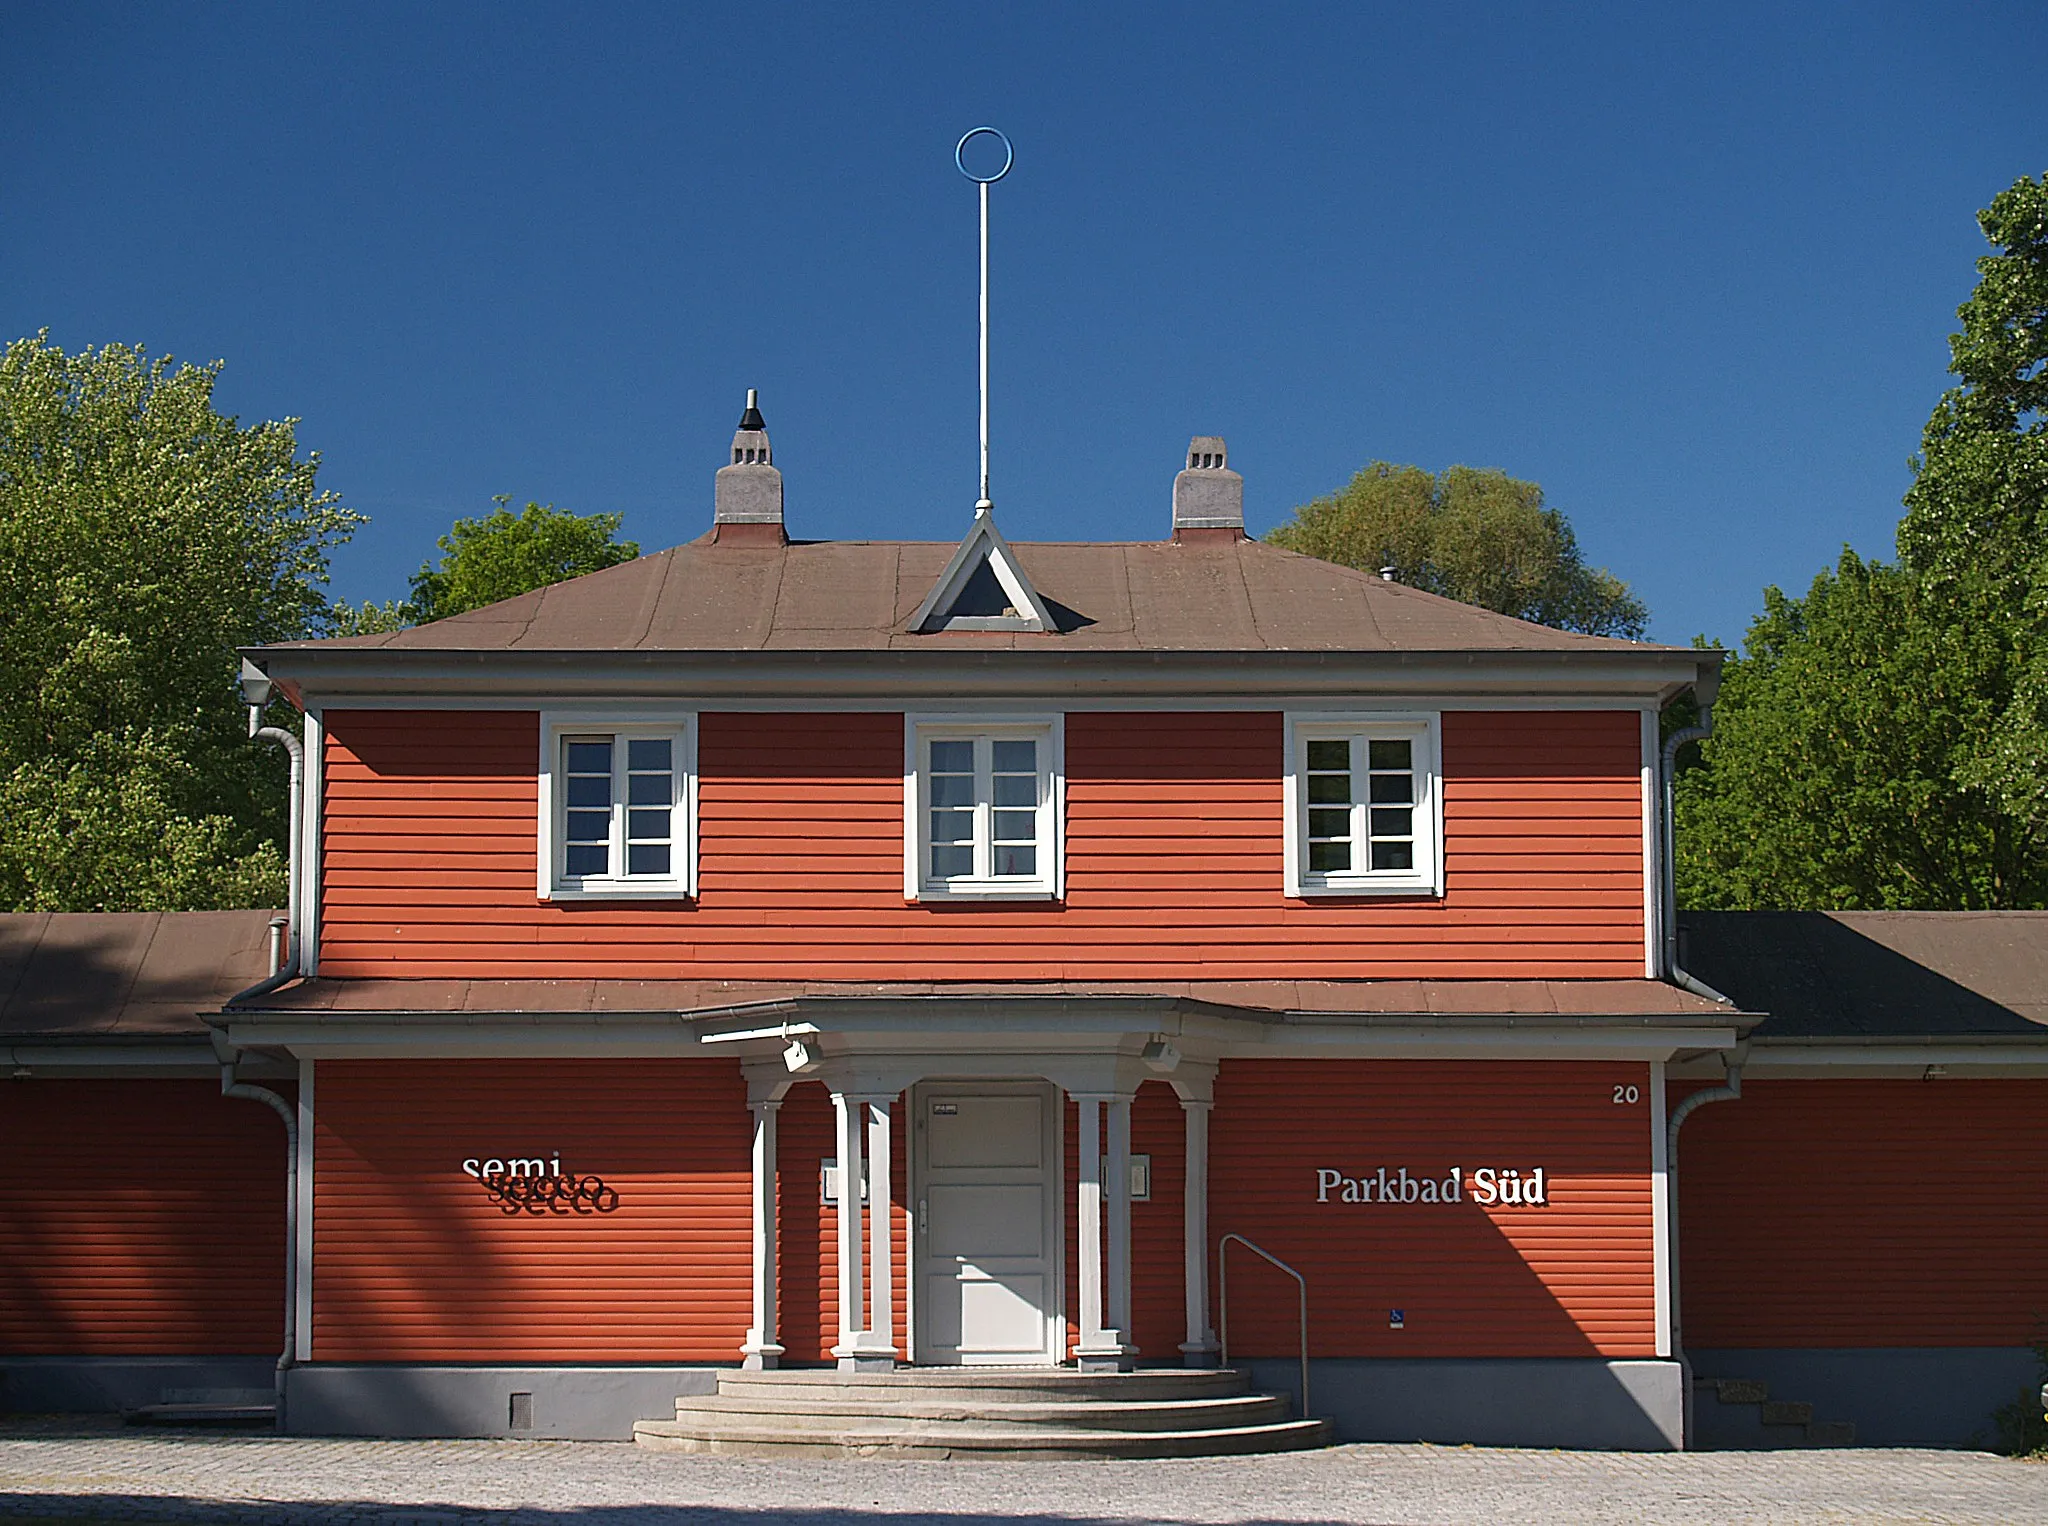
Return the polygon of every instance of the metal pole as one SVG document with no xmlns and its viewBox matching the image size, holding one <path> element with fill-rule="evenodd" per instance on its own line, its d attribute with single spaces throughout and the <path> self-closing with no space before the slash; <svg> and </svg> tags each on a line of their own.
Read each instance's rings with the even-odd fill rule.
<svg viewBox="0 0 2048 1526">
<path fill-rule="evenodd" d="M 988 393 L 989 359 L 989 181 L 980 181 L 979 186 L 980 224 L 979 380 L 980 398 L 979 436 L 980 440 L 980 494 L 977 511 L 991 507 L 989 459 L 989 416 Z"/>
</svg>

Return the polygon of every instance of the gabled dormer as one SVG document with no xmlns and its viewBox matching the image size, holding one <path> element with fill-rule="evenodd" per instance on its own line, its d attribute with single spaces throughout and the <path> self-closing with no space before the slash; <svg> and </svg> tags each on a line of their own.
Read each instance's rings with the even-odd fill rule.
<svg viewBox="0 0 2048 1526">
<path fill-rule="evenodd" d="M 955 631 L 1048 632 L 1056 629 L 1049 611 L 996 526 L 992 512 L 978 509 L 972 526 L 907 626 L 912 633 Z"/>
</svg>

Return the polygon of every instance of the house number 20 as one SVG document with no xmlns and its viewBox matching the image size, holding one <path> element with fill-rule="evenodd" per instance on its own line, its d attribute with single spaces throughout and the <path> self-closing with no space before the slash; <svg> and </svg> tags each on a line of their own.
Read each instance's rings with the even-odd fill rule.
<svg viewBox="0 0 2048 1526">
<path fill-rule="evenodd" d="M 1625 1105 L 1637 1103 L 1640 1099 L 1639 1089 L 1634 1085 L 1618 1085 L 1613 1086 L 1612 1101 L 1615 1105 Z"/>
</svg>

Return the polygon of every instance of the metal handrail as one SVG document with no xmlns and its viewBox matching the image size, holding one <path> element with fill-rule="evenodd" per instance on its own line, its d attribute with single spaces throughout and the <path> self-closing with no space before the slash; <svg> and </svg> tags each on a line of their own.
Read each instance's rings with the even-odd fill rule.
<svg viewBox="0 0 2048 1526">
<path fill-rule="evenodd" d="M 1220 1320 L 1220 1358 L 1222 1367 L 1229 1368 L 1229 1333 L 1227 1275 L 1227 1247 L 1233 1242 L 1241 1245 L 1296 1280 L 1299 1292 L 1300 1364 L 1300 1418 L 1309 1418 L 1309 1380 L 1307 1326 L 1307 1294 L 1305 1278 L 1296 1269 L 1240 1234 L 1234 1233 L 1223 1234 L 1218 1243 L 1218 1296 Z"/>
</svg>

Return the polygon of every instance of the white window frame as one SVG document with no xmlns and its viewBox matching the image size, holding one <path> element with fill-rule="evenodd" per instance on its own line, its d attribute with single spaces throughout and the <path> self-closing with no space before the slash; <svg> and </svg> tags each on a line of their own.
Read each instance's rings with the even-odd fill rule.
<svg viewBox="0 0 2048 1526">
<path fill-rule="evenodd" d="M 541 716 L 537 824 L 538 861 L 537 894 L 541 901 L 619 900 L 683 900 L 697 896 L 698 818 L 697 717 L 693 712 L 600 710 L 546 712 Z M 563 874 L 566 803 L 563 739 L 584 735 L 608 735 L 616 742 L 654 738 L 670 740 L 676 776 L 672 820 L 671 872 L 663 876 L 622 874 L 572 879 Z M 613 861 L 623 865 L 623 800 L 614 800 Z"/>
<path fill-rule="evenodd" d="M 908 713 L 905 718 L 904 783 L 905 815 L 905 900 L 912 902 L 968 900 L 1057 900 L 1064 896 L 1064 716 L 1060 714 L 1012 714 Z M 924 766 L 924 743 L 930 740 L 1013 739 L 1026 737 L 1040 741 L 1044 750 L 1037 827 L 1039 870 L 1034 876 L 933 880 L 925 872 L 930 859 L 928 789 Z"/>
<path fill-rule="evenodd" d="M 1352 897 L 1382 895 L 1443 896 L 1443 827 L 1440 716 L 1437 712 L 1316 712 L 1288 712 L 1286 720 L 1284 893 L 1289 898 Z M 1309 741 L 1338 739 L 1409 740 L 1417 794 L 1414 804 L 1414 865 L 1409 869 L 1312 872 L 1308 869 L 1307 746 Z M 1363 812 L 1369 802 L 1357 801 L 1352 809 Z"/>
</svg>

